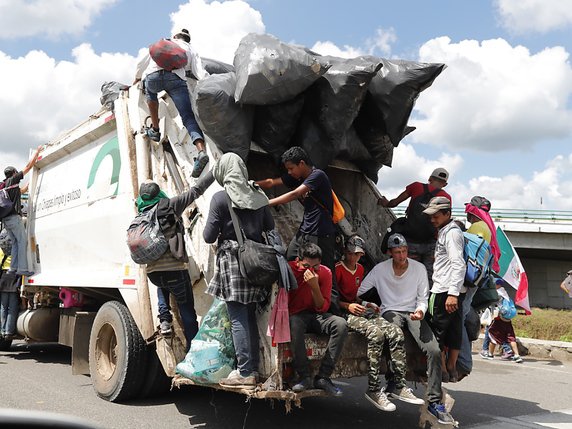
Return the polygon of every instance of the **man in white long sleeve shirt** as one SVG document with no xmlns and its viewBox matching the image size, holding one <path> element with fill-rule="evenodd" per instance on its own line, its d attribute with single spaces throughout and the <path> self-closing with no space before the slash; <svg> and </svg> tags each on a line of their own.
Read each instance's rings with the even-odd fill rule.
<svg viewBox="0 0 572 429">
<path fill-rule="evenodd" d="M 192 172 L 193 177 L 198 177 L 208 162 L 203 135 L 194 115 L 186 81 L 188 72 L 198 80 L 204 77 L 205 73 L 200 58 L 190 45 L 190 34 L 185 28 L 173 36 L 172 41 L 185 51 L 187 62 L 184 67 L 171 70 L 164 69 L 155 62 L 149 52 L 140 60 L 137 66 L 134 84 L 144 79 L 145 94 L 150 113 L 152 127 L 148 128 L 146 133 L 150 139 L 159 142 L 161 136 L 159 128 L 158 103 L 157 94 L 161 91 L 166 91 L 173 101 L 181 117 L 183 124 L 187 130 L 193 143 L 197 147 L 198 153 Z"/>
<path fill-rule="evenodd" d="M 443 351 L 443 367 L 448 373 L 443 375 L 453 382 L 457 381 L 456 363 L 461 346 L 463 325 L 461 311 L 462 303 L 466 289 L 463 284 L 466 271 L 466 266 L 463 255 L 464 247 L 464 237 L 460 228 L 453 220 L 451 214 L 451 204 L 449 200 L 443 197 L 433 197 L 423 212 L 430 216 L 432 224 L 439 230 L 436 246 L 432 288 L 429 302 L 430 324 L 442 350 L 447 347 L 447 357 L 445 365 L 445 355 Z"/>
<path fill-rule="evenodd" d="M 376 265 L 365 278 L 359 288 L 357 295 L 361 296 L 374 287 L 382 301 L 380 309 L 382 317 L 403 329 L 407 328 L 420 348 L 427 356 L 428 383 L 427 390 L 428 410 L 443 424 L 451 424 L 455 421 L 446 410 L 442 402 L 441 350 L 430 327 L 424 318 L 428 305 L 428 281 L 426 267 L 421 263 L 408 258 L 408 246 L 404 237 L 400 234 L 392 234 L 388 240 L 388 250 L 391 258 Z M 392 378 L 388 371 L 386 378 Z"/>
</svg>

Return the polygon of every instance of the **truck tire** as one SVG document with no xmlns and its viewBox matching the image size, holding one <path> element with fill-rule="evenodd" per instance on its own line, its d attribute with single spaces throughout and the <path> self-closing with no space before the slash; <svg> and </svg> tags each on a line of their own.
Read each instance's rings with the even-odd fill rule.
<svg viewBox="0 0 572 429">
<path fill-rule="evenodd" d="M 138 395 L 145 379 L 146 375 L 147 354 L 145 342 L 127 307 L 118 301 L 108 301 L 100 308 L 95 317 L 90 336 L 89 351 L 89 365 L 92 382 L 95 391 L 100 398 L 113 402 L 117 402 L 129 399 Z"/>
<path fill-rule="evenodd" d="M 13 340 L 8 340 L 1 338 L 0 341 L 0 351 L 10 351 L 11 345 Z"/>
<path fill-rule="evenodd" d="M 168 392 L 171 387 L 171 378 L 167 376 L 157 355 L 154 345 L 147 348 L 148 358 L 146 376 L 141 391 L 140 398 L 150 398 L 162 395 Z"/>
</svg>

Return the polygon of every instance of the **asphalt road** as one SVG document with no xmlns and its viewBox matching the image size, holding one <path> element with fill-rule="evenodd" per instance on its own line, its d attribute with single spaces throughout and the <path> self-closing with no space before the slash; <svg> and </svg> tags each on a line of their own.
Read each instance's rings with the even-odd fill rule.
<svg viewBox="0 0 572 429">
<path fill-rule="evenodd" d="M 10 352 L 0 352 L 0 407 L 60 413 L 75 416 L 93 423 L 99 427 L 112 429 L 135 428 L 326 428 L 330 429 L 395 428 L 416 428 L 419 416 L 418 406 L 397 402 L 397 411 L 390 413 L 379 412 L 362 397 L 367 384 L 365 378 L 345 380 L 341 383 L 345 394 L 344 398 L 309 398 L 303 401 L 303 408 L 295 408 L 287 414 L 282 402 L 255 400 L 245 403 L 245 397 L 237 394 L 189 386 L 152 400 L 142 400 L 121 404 L 114 404 L 96 398 L 88 376 L 71 376 L 70 349 L 52 345 L 27 345 L 22 342 L 15 342 Z M 473 374 L 459 383 L 446 385 L 456 402 L 452 413 L 463 428 L 518 428 L 516 427 L 572 429 L 572 366 L 555 361 L 528 359 L 522 364 L 499 361 L 484 361 L 475 354 L 475 368 Z M 423 386 L 417 386 L 416 394 L 423 395 Z"/>
</svg>

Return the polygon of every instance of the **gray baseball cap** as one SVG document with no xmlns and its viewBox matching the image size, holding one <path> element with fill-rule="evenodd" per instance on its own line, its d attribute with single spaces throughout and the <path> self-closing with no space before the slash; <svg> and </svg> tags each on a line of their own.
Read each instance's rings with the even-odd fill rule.
<svg viewBox="0 0 572 429">
<path fill-rule="evenodd" d="M 448 180 L 449 175 L 448 171 L 444 168 L 440 167 L 433 170 L 430 177 L 431 177 L 447 182 Z"/>
<path fill-rule="evenodd" d="M 426 206 L 425 210 L 422 212 L 429 215 L 432 215 L 443 209 L 451 209 L 451 203 L 449 199 L 445 197 L 441 196 L 436 196 L 438 197 L 433 197 L 430 201 Z"/>
<path fill-rule="evenodd" d="M 407 246 L 407 242 L 403 235 L 402 235 L 398 233 L 393 233 L 395 234 L 390 235 L 388 239 L 388 249 L 402 247 Z"/>
</svg>

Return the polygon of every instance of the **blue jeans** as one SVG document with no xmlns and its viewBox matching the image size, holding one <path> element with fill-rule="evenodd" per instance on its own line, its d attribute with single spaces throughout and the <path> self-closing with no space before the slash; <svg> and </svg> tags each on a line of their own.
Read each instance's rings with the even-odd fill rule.
<svg viewBox="0 0 572 429">
<path fill-rule="evenodd" d="M 471 308 L 471 305 L 473 298 L 477 291 L 477 287 L 467 288 L 462 305 L 462 321 L 463 325 L 462 334 L 462 341 L 457 363 L 464 370 L 471 373 L 473 364 L 472 357 L 472 344 L 469 340 L 468 334 L 465 325 L 466 318 Z"/>
<path fill-rule="evenodd" d="M 27 249 L 27 238 L 23 220 L 21 216 L 17 214 L 13 214 L 2 219 L 5 228 L 12 242 L 11 260 L 10 269 L 11 271 L 24 272 L 28 272 Z"/>
<path fill-rule="evenodd" d="M 187 349 L 189 348 L 192 340 L 198 332 L 198 324 L 196 312 L 194 306 L 194 299 L 190 277 L 187 270 L 180 270 L 178 271 L 161 271 L 148 273 L 148 278 L 154 285 L 158 287 L 158 297 L 159 317 L 160 321 L 167 321 L 172 322 L 171 308 L 169 304 L 169 293 L 173 294 L 177 303 L 182 321 L 185 335 L 187 342 Z"/>
<path fill-rule="evenodd" d="M 234 346 L 237 359 L 237 369 L 243 377 L 250 376 L 253 372 L 258 371 L 259 359 L 259 337 L 255 312 L 256 306 L 256 302 L 245 304 L 234 301 L 226 301 L 229 316 L 231 323 L 231 328 Z"/>
<path fill-rule="evenodd" d="M 165 91 L 172 99 L 181 117 L 181 119 L 190 136 L 193 143 L 198 139 L 203 140 L 203 136 L 192 109 L 187 83 L 174 73 L 164 70 L 160 70 L 150 74 L 145 79 L 145 91 L 147 100 L 157 102 L 157 94 L 161 91 Z"/>
<path fill-rule="evenodd" d="M 16 333 L 16 326 L 19 310 L 19 296 L 18 292 L 0 292 L 0 326 L 2 335 L 12 335 Z"/>
</svg>

